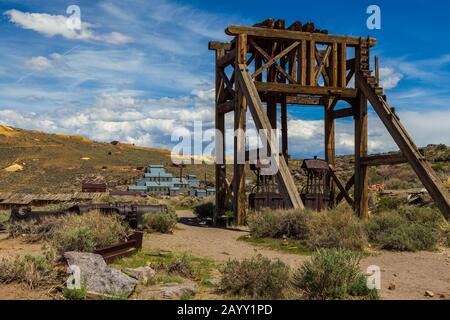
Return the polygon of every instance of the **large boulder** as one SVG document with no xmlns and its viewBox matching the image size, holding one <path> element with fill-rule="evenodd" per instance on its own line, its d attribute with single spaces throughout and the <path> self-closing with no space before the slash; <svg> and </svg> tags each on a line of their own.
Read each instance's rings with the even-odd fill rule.
<svg viewBox="0 0 450 320">
<path fill-rule="evenodd" d="M 119 270 L 109 267 L 106 263 L 101 255 L 91 253 L 73 252 L 67 252 L 63 254 L 69 266 L 75 266 L 79 267 L 80 271 L 81 284 L 85 287 L 88 292 L 105 295 L 124 296 L 128 297 L 134 290 L 137 284 L 137 280 L 125 274 Z"/>
</svg>

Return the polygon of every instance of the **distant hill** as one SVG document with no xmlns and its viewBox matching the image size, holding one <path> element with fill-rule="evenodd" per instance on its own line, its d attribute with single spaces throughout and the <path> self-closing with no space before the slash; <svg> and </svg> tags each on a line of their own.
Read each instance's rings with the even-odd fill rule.
<svg viewBox="0 0 450 320">
<path fill-rule="evenodd" d="M 81 183 L 86 182 L 105 182 L 112 186 L 124 185 L 131 182 L 133 178 L 142 175 L 142 168 L 150 164 L 164 164 L 167 170 L 178 175 L 180 170 L 172 166 L 169 150 L 152 148 L 145 148 L 119 142 L 107 143 L 96 142 L 80 136 L 68 136 L 53 134 L 37 131 L 30 131 L 0 125 L 0 192 L 14 191 L 31 192 L 66 192 L 81 191 Z M 208 178 L 212 178 L 214 167 L 210 166 L 193 165 L 185 169 L 183 174 L 197 174 L 199 178 L 203 180 L 206 172 Z"/>
<path fill-rule="evenodd" d="M 163 149 L 145 148 L 119 142 L 105 143 L 96 142 L 80 136 L 69 136 L 50 134 L 44 132 L 19 129 L 0 125 L 0 192 L 69 192 L 80 191 L 82 182 L 107 182 L 111 187 L 123 188 L 135 178 L 142 175 L 142 168 L 150 164 L 164 164 L 169 172 L 178 175 L 180 170 L 172 166 L 169 150 Z M 369 183 L 374 184 L 385 184 L 386 189 L 408 189 L 421 187 L 420 182 L 408 164 L 378 167 L 369 169 Z M 430 145 L 425 148 L 425 155 L 440 178 L 447 184 L 450 176 L 450 149 L 444 145 Z M 190 165 L 184 169 L 183 174 L 195 174 L 202 180 L 206 179 L 211 185 L 214 181 L 214 165 Z M 338 156 L 336 168 L 339 176 L 345 181 L 352 176 L 353 156 Z M 300 167 L 301 159 L 290 159 L 289 165 L 300 188 L 304 182 L 304 175 Z M 227 165 L 227 171 L 231 182 L 232 167 Z M 252 179 L 253 175 L 249 174 L 247 178 Z"/>
</svg>

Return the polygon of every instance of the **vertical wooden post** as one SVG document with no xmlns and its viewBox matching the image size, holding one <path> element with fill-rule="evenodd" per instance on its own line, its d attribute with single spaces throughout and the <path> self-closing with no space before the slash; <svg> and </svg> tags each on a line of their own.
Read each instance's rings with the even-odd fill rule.
<svg viewBox="0 0 450 320">
<path fill-rule="evenodd" d="M 346 82 L 347 74 L 347 70 L 346 61 L 347 53 L 346 55 L 347 48 L 345 43 L 343 43 L 339 45 L 339 86 L 344 89 L 347 85 L 347 80 Z"/>
<path fill-rule="evenodd" d="M 282 143 L 282 153 L 286 161 L 287 163 L 288 161 L 288 130 L 287 113 L 287 109 L 286 96 L 284 95 L 282 96 L 281 107 L 281 123 Z"/>
<path fill-rule="evenodd" d="M 379 60 L 378 56 L 376 56 L 374 57 L 375 67 L 375 71 L 376 85 L 379 86 Z"/>
<path fill-rule="evenodd" d="M 216 225 L 218 221 L 218 218 L 225 214 L 225 200 L 228 187 L 226 181 L 225 151 L 225 115 L 218 109 L 218 105 L 222 102 L 224 94 L 224 89 L 225 83 L 216 65 L 216 75 L 215 100 L 216 104 L 215 113 L 215 123 L 216 135 L 219 131 L 222 137 L 216 137 L 216 155 L 221 158 L 216 158 L 215 173 L 215 184 L 216 192 L 215 197 L 216 209 L 213 218 L 213 224 Z M 220 58 L 225 55 L 224 49 L 216 49 L 216 61 Z"/>
<path fill-rule="evenodd" d="M 308 44 L 307 53 L 308 66 L 307 68 L 308 70 L 307 75 L 308 85 L 313 86 L 317 85 L 316 84 L 315 77 L 315 49 L 316 49 L 314 40 L 310 40 Z"/>
<path fill-rule="evenodd" d="M 242 94 L 243 90 L 237 86 L 236 89 L 234 126 L 235 131 L 234 144 L 234 169 L 233 190 L 234 194 L 233 203 L 235 222 L 238 225 L 244 225 L 246 218 L 246 204 L 245 181 L 245 141 L 246 119 L 247 102 L 245 96 Z M 247 34 L 240 34 L 237 38 L 236 66 L 235 64 L 236 71 L 239 67 L 239 64 L 246 64 L 247 44 Z"/>
<path fill-rule="evenodd" d="M 354 199 L 355 213 L 362 219 L 368 219 L 368 170 L 367 166 L 361 164 L 361 158 L 367 156 L 368 152 L 368 126 L 367 97 L 359 90 L 354 108 L 355 112 L 354 121 L 355 119 L 355 128 L 354 132 L 355 138 L 355 174 Z M 359 63 L 361 55 L 360 48 L 356 48 L 356 55 L 355 64 L 356 70 L 360 70 L 360 66 Z M 360 72 L 357 72 L 355 77 L 356 87 L 359 87 L 359 82 L 365 80 L 360 78 Z"/>
<path fill-rule="evenodd" d="M 332 71 L 331 69 L 332 77 L 331 82 L 333 87 L 337 87 L 338 85 L 338 45 L 337 43 L 333 43 L 332 46 Z"/>
<path fill-rule="evenodd" d="M 329 165 L 335 166 L 335 121 L 332 115 L 337 101 L 337 99 L 332 98 L 328 98 L 327 103 L 324 109 L 324 120 L 325 130 L 324 135 L 325 139 L 324 143 L 325 147 L 325 159 Z M 331 178 L 331 176 L 328 176 L 326 182 L 329 187 L 330 185 L 330 190 L 333 196 L 335 195 L 335 187 L 334 183 Z"/>
<path fill-rule="evenodd" d="M 302 86 L 306 86 L 307 62 L 307 49 L 307 40 L 302 40 L 301 45 L 302 46 L 299 46 L 300 51 L 299 54 L 299 68 L 298 81 Z"/>
</svg>

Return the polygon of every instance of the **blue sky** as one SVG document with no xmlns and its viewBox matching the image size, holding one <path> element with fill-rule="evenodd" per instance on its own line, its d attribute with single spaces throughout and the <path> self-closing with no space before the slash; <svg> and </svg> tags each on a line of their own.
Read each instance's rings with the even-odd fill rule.
<svg viewBox="0 0 450 320">
<path fill-rule="evenodd" d="M 286 19 L 288 24 L 296 20 L 316 22 L 316 26 L 336 34 L 365 36 L 370 35 L 379 40 L 374 52 L 379 55 L 382 69 L 382 80 L 390 101 L 419 145 L 431 143 L 450 143 L 450 51 L 448 14 L 450 7 L 449 1 L 323 1 L 316 3 L 309 1 L 188 1 L 156 0 L 106 1 L 2 1 L 0 5 L 0 123 L 17 127 L 69 134 L 80 134 L 99 141 L 121 140 L 145 146 L 170 148 L 172 132 L 182 133 L 191 129 L 194 121 L 203 121 L 209 128 L 214 122 L 214 55 L 206 49 L 209 40 L 228 40 L 223 31 L 230 24 L 250 25 L 270 17 Z M 293 155 L 304 156 L 321 155 L 323 146 L 322 111 L 318 109 L 290 107 L 289 111 L 290 151 Z M 371 151 L 377 152 L 396 149 L 395 145 L 372 112 L 369 127 Z M 337 148 L 339 153 L 351 153 L 353 146 L 353 124 L 348 121 L 339 121 L 337 125 Z M 82 31 L 76 32 L 66 29 L 66 8 L 73 4 L 81 8 Z M 366 26 L 366 8 L 372 4 L 380 5 L 382 22 L 381 30 L 368 30 Z M 231 116 L 228 125 L 232 126 Z"/>
</svg>

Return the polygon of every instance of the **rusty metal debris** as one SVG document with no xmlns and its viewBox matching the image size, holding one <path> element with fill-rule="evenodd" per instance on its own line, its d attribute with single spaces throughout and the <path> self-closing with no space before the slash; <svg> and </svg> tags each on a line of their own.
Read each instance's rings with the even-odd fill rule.
<svg viewBox="0 0 450 320">
<path fill-rule="evenodd" d="M 106 262 L 111 262 L 112 260 L 124 257 L 129 256 L 142 248 L 143 236 L 143 232 L 139 231 L 133 231 L 133 234 L 124 242 L 116 244 L 99 249 L 95 250 L 95 254 L 100 254 Z"/>
<path fill-rule="evenodd" d="M 16 207 L 12 208 L 9 222 L 12 223 L 19 221 L 27 221 L 34 220 L 39 222 L 48 217 L 55 217 L 68 214 L 82 214 L 91 211 L 99 211 L 103 214 L 116 214 L 122 217 L 124 221 L 128 222 L 131 228 L 136 229 L 140 221 L 142 221 L 143 215 L 147 213 L 167 213 L 169 208 L 165 205 L 136 205 L 128 203 L 115 203 L 113 204 L 98 204 L 76 205 L 64 210 L 56 211 L 35 211 L 28 207 Z"/>
</svg>

